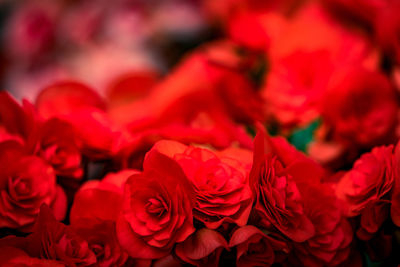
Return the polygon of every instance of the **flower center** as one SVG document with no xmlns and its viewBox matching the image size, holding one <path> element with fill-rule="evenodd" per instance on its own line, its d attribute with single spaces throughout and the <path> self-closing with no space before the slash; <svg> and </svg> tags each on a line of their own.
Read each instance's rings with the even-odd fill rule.
<svg viewBox="0 0 400 267">
<path fill-rule="evenodd" d="M 164 202 L 157 198 L 150 198 L 147 203 L 146 205 L 146 209 L 148 213 L 158 216 L 161 216 L 164 212 L 166 209 Z"/>
<path fill-rule="evenodd" d="M 20 180 L 16 185 L 15 189 L 17 194 L 20 195 L 28 195 L 31 190 L 31 184 L 26 180 Z"/>
<path fill-rule="evenodd" d="M 105 252 L 103 246 L 99 244 L 95 244 L 91 245 L 92 252 L 93 251 L 95 254 L 97 259 L 99 259 L 103 257 Z"/>
</svg>

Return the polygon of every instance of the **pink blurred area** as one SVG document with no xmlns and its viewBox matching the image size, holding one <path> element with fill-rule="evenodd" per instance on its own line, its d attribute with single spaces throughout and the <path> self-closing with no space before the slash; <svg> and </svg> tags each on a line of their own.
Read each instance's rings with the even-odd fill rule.
<svg viewBox="0 0 400 267">
<path fill-rule="evenodd" d="M 180 1 L 137 1 L 117 0 L 112 2 L 103 0 L 95 1 L 69 1 L 35 0 L 33 1 L 4 1 L 0 3 L 0 9 L 2 17 L 2 51 L 1 55 L 3 59 L 1 76 L 2 88 L 8 90 L 18 99 L 25 98 L 33 100 L 41 89 L 54 82 L 65 79 L 72 79 L 82 81 L 103 94 L 106 88 L 114 79 L 122 74 L 137 71 L 150 71 L 164 72 L 171 64 L 165 58 L 165 48 L 177 41 L 190 44 L 197 41 L 198 36 L 204 33 L 207 27 L 204 13 L 199 2 L 190 0 Z"/>
</svg>

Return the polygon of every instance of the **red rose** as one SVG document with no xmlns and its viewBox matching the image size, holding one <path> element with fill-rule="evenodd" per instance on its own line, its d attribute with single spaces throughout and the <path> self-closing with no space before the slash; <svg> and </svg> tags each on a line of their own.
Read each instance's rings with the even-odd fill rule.
<svg viewBox="0 0 400 267">
<path fill-rule="evenodd" d="M 286 243 L 282 241 L 279 241 L 261 231 L 261 230 L 251 225 L 247 225 L 237 229 L 237 230 L 233 233 L 229 242 L 229 247 L 236 247 L 237 259 L 236 265 L 239 267 L 250 266 L 270 266 L 275 262 L 275 251 L 282 253 L 288 253 L 289 249 Z"/>
<path fill-rule="evenodd" d="M 394 131 L 397 121 L 398 104 L 396 100 L 396 94 L 394 89 L 388 80 L 382 73 L 369 71 L 363 68 L 356 68 L 344 71 L 341 76 L 332 79 L 332 82 L 324 96 L 322 107 L 323 122 L 330 126 L 335 139 L 349 146 L 353 146 L 370 147 L 376 145 L 383 144 L 390 141 L 394 138 Z"/>
<path fill-rule="evenodd" d="M 196 202 L 193 213 L 194 217 L 205 224 L 207 228 L 215 229 L 222 225 L 224 222 L 235 223 L 241 226 L 246 225 L 253 201 L 251 190 L 248 183 L 248 176 L 251 166 L 251 152 L 243 149 L 229 149 L 225 151 L 217 152 L 213 152 L 207 149 L 198 148 L 191 146 L 186 146 L 178 142 L 162 140 L 155 144 L 152 150 L 158 151 L 174 159 L 181 167 L 192 184 L 196 193 Z"/>
<path fill-rule="evenodd" d="M 80 237 L 75 232 L 70 226 L 66 226 L 55 219 L 50 210 L 46 205 L 42 205 L 32 233 L 26 237 L 18 237 L 10 236 L 0 240 L 0 245 L 9 244 L 14 247 L 21 249 L 27 253 L 31 257 L 45 259 L 55 260 L 68 266 L 90 266 L 96 263 L 96 258 L 94 253 L 90 249 L 87 242 Z"/>
<path fill-rule="evenodd" d="M 198 230 L 190 236 L 183 242 L 178 244 L 175 249 L 175 253 L 179 258 L 185 262 L 198 267 L 204 266 L 202 267 L 212 266 L 216 267 L 219 266 L 219 261 L 221 253 L 224 249 L 228 249 L 228 245 L 226 241 L 222 235 L 216 231 L 205 228 L 201 228 L 203 229 Z"/>
<path fill-rule="evenodd" d="M 56 178 L 54 174 L 54 170 L 45 161 L 38 157 L 27 155 L 20 144 L 11 141 L 0 143 L 0 192 L 1 196 L 0 201 L 0 227 L 18 228 L 23 231 L 28 231 L 33 224 L 38 213 L 40 206 L 44 203 L 48 205 L 54 210 L 55 214 L 58 219 L 63 219 L 66 211 L 66 197 L 62 189 L 56 183 Z"/>
<path fill-rule="evenodd" d="M 338 198 L 344 200 L 348 210 L 347 213 L 348 216 L 356 216 L 362 214 L 367 207 L 374 203 L 378 204 L 382 200 L 387 197 L 393 186 L 394 178 L 392 166 L 393 156 L 392 154 L 393 146 L 383 147 L 375 147 L 371 152 L 363 154 L 354 164 L 352 169 L 346 173 L 344 175 L 338 183 L 336 187 L 336 194 Z"/>
<path fill-rule="evenodd" d="M 178 164 L 166 156 L 156 151 L 151 151 L 146 156 L 143 166 L 143 173 L 131 176 L 125 184 L 125 188 L 122 211 L 117 222 L 117 233 L 119 241 L 122 246 L 132 258 L 151 259 L 155 259 L 160 258 L 169 254 L 176 243 L 183 242 L 188 236 L 194 232 L 192 211 L 195 198 L 194 191 L 187 178 Z"/>
<path fill-rule="evenodd" d="M 315 233 L 314 226 L 304 211 L 302 197 L 297 187 L 296 183 L 307 179 L 310 184 L 320 180 L 315 178 L 317 173 L 312 173 L 316 168 L 307 161 L 295 160 L 293 156 L 301 153 L 296 151 L 289 152 L 286 148 L 290 147 L 287 143 L 280 149 L 276 149 L 276 145 L 282 144 L 268 138 L 262 130 L 257 135 L 254 141 L 254 157 L 252 169 L 250 175 L 250 183 L 256 197 L 255 204 L 252 212 L 256 220 L 256 225 L 263 228 L 272 229 L 276 229 L 289 238 L 297 242 L 302 242 L 312 237 Z M 267 146 L 266 137 L 274 146 Z M 280 154 L 273 152 L 277 150 Z M 276 140 L 282 141 L 280 138 Z"/>
<path fill-rule="evenodd" d="M 343 209 L 341 204 L 335 196 L 333 191 L 325 185 L 321 184 L 311 185 L 307 183 L 303 183 L 298 186 L 303 197 L 304 205 L 304 211 L 313 223 L 315 230 L 315 235 L 306 241 L 301 243 L 293 243 L 293 253 L 289 261 L 295 266 L 340 266 L 349 256 L 351 250 L 350 245 L 353 238 L 353 232 L 350 224 L 343 215 Z"/>
</svg>

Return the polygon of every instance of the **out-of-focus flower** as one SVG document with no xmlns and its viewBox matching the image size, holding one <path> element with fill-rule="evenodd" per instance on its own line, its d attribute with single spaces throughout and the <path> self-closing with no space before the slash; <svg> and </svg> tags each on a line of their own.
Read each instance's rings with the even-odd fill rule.
<svg viewBox="0 0 400 267">
<path fill-rule="evenodd" d="M 231 115 L 235 120 L 251 122 L 263 119 L 263 103 L 260 96 L 247 76 L 242 73 L 242 69 L 248 65 L 246 58 L 242 58 L 234 51 L 237 47 L 228 42 L 219 41 L 201 48 L 184 60 L 141 101 L 132 102 L 131 105 L 124 105 L 110 111 L 114 120 L 122 124 L 127 124 L 134 129 L 148 127 L 153 123 L 161 123 L 156 120 L 159 120 L 163 123 L 175 120 L 186 121 L 201 111 L 208 113 L 220 113 L 227 116 Z M 128 112 L 130 110 L 136 110 L 136 113 Z"/>
<path fill-rule="evenodd" d="M 324 0 L 323 3 L 327 8 L 330 11 L 341 19 L 345 19 L 346 22 L 355 22 L 360 24 L 365 27 L 371 27 L 376 19 L 378 14 L 380 10 L 384 7 L 390 2 L 396 2 L 389 0 Z"/>
<path fill-rule="evenodd" d="M 36 56 L 50 49 L 54 42 L 57 15 L 59 10 L 59 7 L 56 2 L 48 1 L 43 1 L 43 4 L 39 1 L 32 1 L 32 4 L 23 5 L 14 15 L 8 26 L 7 39 L 7 46 L 9 51 L 16 57 L 20 59 L 31 58 Z"/>
<path fill-rule="evenodd" d="M 369 71 L 361 67 L 355 67 L 338 74 L 332 81 L 324 97 L 322 104 L 322 110 L 323 122 L 327 124 L 332 130 L 334 139 L 342 143 L 346 146 L 356 146 L 369 148 L 373 146 L 391 142 L 395 137 L 395 129 L 397 122 L 397 114 L 398 104 L 396 98 L 395 91 L 389 81 L 382 73 Z"/>
<path fill-rule="evenodd" d="M 251 147 L 251 139 L 242 126 L 237 122 L 252 122 L 264 119 L 263 101 L 249 79 L 241 73 L 241 69 L 248 63 L 234 52 L 234 46 L 224 42 L 218 42 L 200 50 L 186 59 L 170 74 L 153 87 L 146 94 L 133 99 L 128 91 L 125 98 L 130 100 L 117 105 L 111 104 L 108 113 L 114 122 L 128 131 L 132 137 L 124 145 L 119 154 L 122 161 L 129 164 L 124 166 L 134 167 L 128 163 L 134 158 L 139 159 L 144 157 L 142 151 L 146 151 L 157 141 L 163 139 L 170 139 L 186 143 L 209 144 L 217 148 L 225 148 L 237 143 L 242 147 Z"/>
<path fill-rule="evenodd" d="M 40 115 L 47 119 L 52 118 L 57 118 L 68 121 L 72 125 L 82 141 L 82 152 L 91 158 L 99 159 L 108 157 L 117 151 L 121 141 L 122 133 L 112 122 L 108 117 L 106 113 L 106 106 L 104 101 L 97 93 L 81 83 L 64 81 L 54 84 L 44 89 L 36 99 L 36 106 Z"/>
<path fill-rule="evenodd" d="M 398 15 L 400 11 L 400 3 L 397 1 L 382 1 L 385 2 L 390 2 L 390 4 L 386 4 L 383 8 L 380 9 L 374 23 L 376 39 L 378 43 L 382 49 L 386 53 L 390 60 L 400 64 L 400 40 L 399 36 L 400 32 L 400 19 Z"/>
<path fill-rule="evenodd" d="M 293 16 L 288 19 L 284 26 L 274 38 L 270 38 L 270 45 L 269 56 L 273 64 L 275 60 L 279 60 L 297 51 L 309 52 L 322 51 L 328 51 L 334 66 L 339 68 L 347 65 L 362 64 L 367 68 L 373 70 L 377 69 L 378 65 L 378 58 L 372 44 L 369 43 L 367 38 L 362 34 L 349 31 L 334 20 L 315 2 L 311 2 L 301 7 Z"/>
<path fill-rule="evenodd" d="M 20 105 L 6 92 L 0 92 L 0 141 L 13 140 L 20 142 L 22 144 L 26 144 L 30 138 L 31 133 L 35 131 L 37 127 L 37 123 L 38 119 L 33 107 L 28 101 L 23 101 L 22 105 Z"/>
<path fill-rule="evenodd" d="M 307 125 L 320 116 L 320 110 L 321 100 L 333 72 L 333 63 L 329 52 L 325 50 L 310 52 L 304 52 L 298 51 L 281 60 L 273 65 L 269 74 L 263 91 L 263 95 L 266 100 L 266 108 L 271 119 L 277 121 L 283 129 L 290 129 Z"/>
</svg>

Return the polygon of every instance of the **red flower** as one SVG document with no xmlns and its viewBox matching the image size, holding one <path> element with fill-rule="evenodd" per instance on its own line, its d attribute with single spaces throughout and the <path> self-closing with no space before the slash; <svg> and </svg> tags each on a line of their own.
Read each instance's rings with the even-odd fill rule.
<svg viewBox="0 0 400 267">
<path fill-rule="evenodd" d="M 238 14 L 234 16 L 229 22 L 228 31 L 231 39 L 241 45 L 252 50 L 263 52 L 268 51 L 269 45 L 269 38 L 268 31 L 264 28 L 263 21 L 263 16 L 266 13 L 249 12 L 245 12 L 247 13 Z"/>
<path fill-rule="evenodd" d="M 386 199 L 380 199 L 371 202 L 366 205 L 361 214 L 361 218 L 359 227 L 356 234 L 359 239 L 364 240 L 369 240 L 374 237 L 374 236 L 388 217 L 390 210 L 390 200 Z"/>
<path fill-rule="evenodd" d="M 192 55 L 186 59 L 148 93 L 144 96 L 114 107 L 109 110 L 110 117 L 117 123 L 126 127 L 130 132 L 134 133 L 133 147 L 141 148 L 140 141 L 135 140 L 139 133 L 140 140 L 152 140 L 171 139 L 186 143 L 207 143 L 219 148 L 225 148 L 236 142 L 245 147 L 251 147 L 251 140 L 242 127 L 234 122 L 250 122 L 263 119 L 263 101 L 247 76 L 242 73 L 243 68 L 248 60 L 243 59 L 235 53 L 235 46 L 228 42 L 218 42 L 201 48 Z"/>
<path fill-rule="evenodd" d="M 131 175 L 139 173 L 138 171 L 130 170 L 124 170 L 116 173 L 110 173 L 104 177 L 101 181 L 88 181 L 82 186 L 76 194 L 70 214 L 70 219 L 71 225 L 79 235 L 87 241 L 89 246 L 96 256 L 98 266 L 122 266 L 126 261 L 128 257 L 127 253 L 123 250 L 117 239 L 116 226 L 116 222 L 122 207 L 123 191 L 123 187 L 126 181 Z"/>
<path fill-rule="evenodd" d="M 353 238 L 353 232 L 350 224 L 343 215 L 343 208 L 331 189 L 322 184 L 312 185 L 305 183 L 298 186 L 303 197 L 304 205 L 304 211 L 313 223 L 315 230 L 315 235 L 306 241 L 301 243 L 293 243 L 293 249 L 294 253 L 291 255 L 290 262 L 296 266 L 336 266 L 341 264 L 349 257 L 350 251 L 350 245 Z"/>
<path fill-rule="evenodd" d="M 383 74 L 356 67 L 355 69 L 343 71 L 342 76 L 337 76 L 331 83 L 322 103 L 322 113 L 324 122 L 331 127 L 335 139 L 349 146 L 354 146 L 369 147 L 386 143 L 392 141 L 394 137 L 394 130 L 397 123 L 397 117 L 398 105 L 394 88 L 391 85 L 388 80 Z"/>
<path fill-rule="evenodd" d="M 137 71 L 134 71 L 123 74 L 114 79 L 108 87 L 106 92 L 107 94 L 108 105 L 111 108 L 121 106 L 132 101 L 141 99 L 150 93 L 153 88 L 157 85 L 160 79 L 160 75 L 154 70 L 141 70 Z"/>
<path fill-rule="evenodd" d="M 105 110 L 105 105 L 104 100 L 93 90 L 85 85 L 78 82 L 70 81 L 62 81 L 51 85 L 43 89 L 39 95 L 37 96 L 35 104 L 38 110 L 40 115 L 46 119 L 68 115 L 78 110 L 89 108 L 96 108 L 100 110 Z"/>
<path fill-rule="evenodd" d="M 275 120 L 285 129 L 302 126 L 306 125 L 316 119 L 320 116 L 320 106 L 323 94 L 333 71 L 333 64 L 330 53 L 326 50 L 322 49 L 310 52 L 296 51 L 276 62 L 272 66 L 263 91 L 263 95 L 267 102 L 266 107 L 270 118 Z"/>
<path fill-rule="evenodd" d="M 228 249 L 228 245 L 226 241 L 222 235 L 215 231 L 205 228 L 201 228 L 203 229 L 198 230 L 190 236 L 183 242 L 178 244 L 175 249 L 175 253 L 179 258 L 185 262 L 198 267 L 204 266 L 202 267 L 212 266 L 216 267 L 219 266 L 219 261 L 221 253 L 224 249 Z"/>
<path fill-rule="evenodd" d="M 133 170 L 124 170 L 117 173 L 110 173 L 103 178 L 102 181 L 92 180 L 87 182 L 81 186 L 79 190 L 75 195 L 73 204 L 70 213 L 70 221 L 72 225 L 82 224 L 80 221 L 92 220 L 97 221 L 109 221 L 116 222 L 118 216 L 122 207 L 123 187 L 127 179 L 131 176 L 140 172 Z"/>
<path fill-rule="evenodd" d="M 251 165 L 251 152 L 243 149 L 229 149 L 219 152 L 213 152 L 209 150 L 185 145 L 174 141 L 169 141 L 163 140 L 155 144 L 152 150 L 156 150 L 174 159 L 181 167 L 192 184 L 196 193 L 196 204 L 193 211 L 194 217 L 204 223 L 208 228 L 215 229 L 222 225 L 225 222 L 235 223 L 241 226 L 246 225 L 252 204 L 252 195 L 251 190 L 248 184 L 248 175 Z"/>
<path fill-rule="evenodd" d="M 256 196 L 255 205 L 253 209 L 253 213 L 256 219 L 257 226 L 269 229 L 276 229 L 289 238 L 297 242 L 302 242 L 312 237 L 315 233 L 314 227 L 308 216 L 305 214 L 304 210 L 302 197 L 296 184 L 302 182 L 315 183 L 320 181 L 321 168 L 315 163 L 308 159 L 303 155 L 281 139 L 273 139 L 266 136 L 262 130 L 257 135 L 254 141 L 254 155 L 253 166 L 250 175 L 250 183 Z"/>
<path fill-rule="evenodd" d="M 112 122 L 106 113 L 104 100 L 94 91 L 85 85 L 71 81 L 65 81 L 56 83 L 44 89 L 38 96 L 36 100 L 36 106 L 40 115 L 46 119 L 53 118 L 57 118 L 68 121 L 72 125 L 82 141 L 82 152 L 91 158 L 98 159 L 108 158 L 118 150 L 122 137 L 122 132 Z"/>
<path fill-rule="evenodd" d="M 73 127 L 69 123 L 56 119 L 50 119 L 43 124 L 38 131 L 37 139 L 34 144 L 36 153 L 48 162 L 54 169 L 56 175 L 66 178 L 70 178 L 78 180 L 82 178 L 83 172 L 81 165 L 80 141 Z"/>
<path fill-rule="evenodd" d="M 46 205 L 42 205 L 40 212 L 34 227 L 33 233 L 26 237 L 16 237 L 10 236 L 0 240 L 2 245 L 7 244 L 23 250 L 30 256 L 35 258 L 55 260 L 68 266 L 89 266 L 96 263 L 96 258 L 94 253 L 90 249 L 87 242 L 77 235 L 75 231 L 70 226 L 66 226 L 55 219 L 50 210 Z"/>
<path fill-rule="evenodd" d="M 122 246 L 132 258 L 153 259 L 160 258 L 169 254 L 176 243 L 183 242 L 188 236 L 194 232 L 192 211 L 194 204 L 194 191 L 187 178 L 178 164 L 166 156 L 156 151 L 151 151 L 146 156 L 143 168 L 143 173 L 131 176 L 125 184 L 125 188 L 122 211 L 117 222 L 117 233 L 119 241 Z"/>
<path fill-rule="evenodd" d="M 0 143 L 0 218 L 0 227 L 17 228 L 24 231 L 29 231 L 34 222 L 39 210 L 40 206 L 44 203 L 48 205 L 54 210 L 55 214 L 58 219 L 63 219 L 66 211 L 66 197 L 61 188 L 57 186 L 54 171 L 48 164 L 39 157 L 27 155 L 20 144 L 10 141 Z"/>
<path fill-rule="evenodd" d="M 393 146 L 389 146 L 387 147 L 376 147 L 371 152 L 363 154 L 354 164 L 352 169 L 346 173 L 344 175 L 338 183 L 336 187 L 336 194 L 338 198 L 344 200 L 348 208 L 347 215 L 350 216 L 356 216 L 362 214 L 367 207 L 373 203 L 377 203 L 387 197 L 389 192 L 392 190 L 394 179 L 392 167 L 393 154 L 392 156 Z"/>
<path fill-rule="evenodd" d="M 37 126 L 37 120 L 34 108 L 30 102 L 24 100 L 21 107 L 7 92 L 3 91 L 0 94 L 0 142 L 8 140 L 15 140 L 23 144 L 27 141 L 31 133 L 36 130 Z"/>
<path fill-rule="evenodd" d="M 126 261 L 128 257 L 127 253 L 123 250 L 118 241 L 116 231 L 116 227 L 115 222 L 107 221 L 97 221 L 93 219 L 92 220 L 82 220 L 77 224 L 71 224 L 77 234 L 81 237 L 88 242 L 88 247 L 92 250 L 96 257 L 96 266 L 104 267 L 115 266 L 123 266 Z"/>
<path fill-rule="evenodd" d="M 30 59 L 48 50 L 53 45 L 55 37 L 55 29 L 58 5 L 55 3 L 47 3 L 45 4 L 39 2 L 35 3 L 30 3 L 21 7 L 15 14 L 8 25 L 9 31 L 7 31 L 8 35 L 6 39 L 9 51 L 15 56 Z"/>
<path fill-rule="evenodd" d="M 286 243 L 282 241 L 277 240 L 263 232 L 259 229 L 251 225 L 247 225 L 237 229 L 234 233 L 233 233 L 229 242 L 229 247 L 236 247 L 237 259 L 236 265 L 239 267 L 252 266 L 270 266 L 276 261 L 275 254 L 275 250 L 279 253 L 288 253 L 289 249 Z"/>
</svg>

